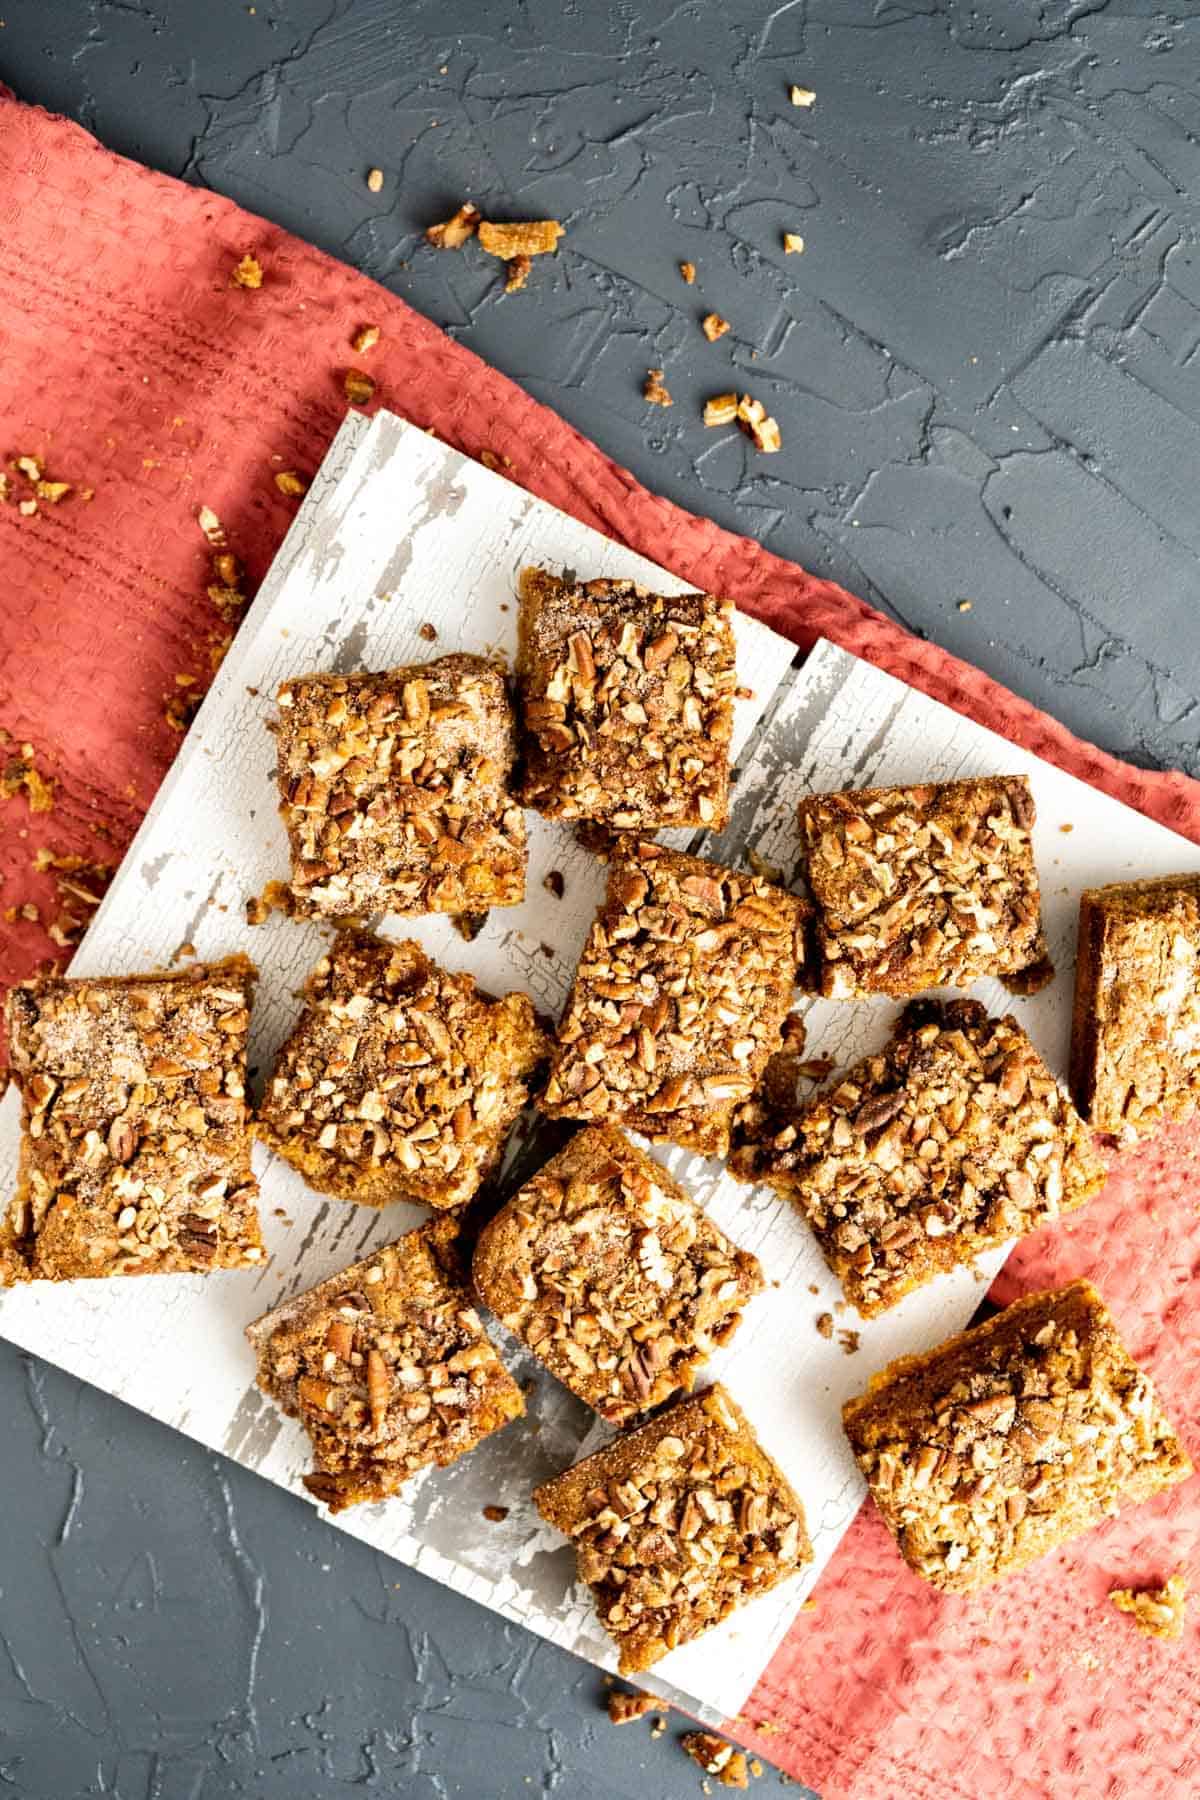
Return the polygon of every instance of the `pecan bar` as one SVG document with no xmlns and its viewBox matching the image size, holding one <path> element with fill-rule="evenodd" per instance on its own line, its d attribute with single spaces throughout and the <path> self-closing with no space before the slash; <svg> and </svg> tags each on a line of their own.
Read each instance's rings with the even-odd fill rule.
<svg viewBox="0 0 1200 1800">
<path fill-rule="evenodd" d="M 676 597 L 656 596 L 631 581 L 598 580 L 578 584 L 535 568 L 522 571 L 517 669 L 526 741 L 525 803 L 551 817 L 601 821 L 616 829 L 652 830 L 670 826 L 723 827 L 728 817 L 729 755 L 736 679 L 732 602 L 696 592 Z"/>
<path fill-rule="evenodd" d="M 419 1469 L 453 1463 L 491 1433 L 525 1412 L 521 1392 L 496 1354 L 461 1279 L 455 1253 L 456 1223 L 445 1218 L 417 1229 L 252 1322 L 246 1333 L 258 1357 L 258 1385 L 290 1416 L 300 1419 L 312 1442 L 315 1470 L 303 1479 L 308 1490 L 333 1511 L 393 1496 Z"/>
<path fill-rule="evenodd" d="M 305 988 L 306 1009 L 279 1054 L 256 1119 L 255 1132 L 319 1190 L 374 1207 L 405 1199 L 447 1209 L 467 1202 L 497 1165 L 510 1127 L 527 1103 L 533 1074 L 550 1052 L 528 996 L 516 992 L 496 1001 L 481 992 L 470 975 L 447 973 L 411 941 L 390 941 L 363 931 L 344 929 L 314 970 Z"/>
<path fill-rule="evenodd" d="M 473 1260 L 474 1283 L 482 1299 L 566 1386 L 616 1426 L 692 1387 L 695 1373 L 715 1347 L 729 1342 L 741 1321 L 741 1309 L 764 1286 L 758 1259 L 733 1245 L 657 1162 L 611 1126 L 584 1127 L 483 1229 Z"/>
<path fill-rule="evenodd" d="M 850 1068 L 834 1086 L 790 1113 L 752 1101 L 739 1118 L 740 1141 L 730 1166 L 741 1178 L 766 1181 L 801 1209 L 850 1300 L 864 1317 L 879 1313 L 931 1278 L 1083 1204 L 1103 1187 L 1106 1170 L 1081 1119 L 1013 1017 L 992 1018 L 978 1002 L 926 1000 L 908 1004 L 886 1049 Z"/>
<path fill-rule="evenodd" d="M 601 1624 L 619 1646 L 622 1675 L 648 1669 L 666 1653 L 717 1625 L 742 1603 L 770 1589 L 813 1559 L 802 1504 L 726 1390 L 718 1384 L 677 1404 L 537 1489 L 533 1499 L 544 1518 L 575 1543 L 579 1578 L 592 1589 Z"/>
<path fill-rule="evenodd" d="M 256 972 L 247 958 L 236 956 L 176 973 L 88 979 L 53 978 L 30 981 L 9 991 L 6 1014 L 12 1073 L 24 1100 L 18 1189 L 0 1234 L 0 1282 L 229 1269 L 263 1260 L 245 1097 L 246 1043 Z"/>
<path fill-rule="evenodd" d="M 1028 779 L 1015 776 L 812 795 L 800 802 L 799 819 L 807 881 L 815 904 L 820 990 L 826 997 L 844 999 L 879 993 L 905 998 L 937 986 L 963 987 L 984 976 L 998 976 L 1027 993 L 1052 976 L 1041 928 L 1039 884 L 1030 841 L 1036 812 Z"/>
<path fill-rule="evenodd" d="M 515 722 L 501 668 L 477 656 L 450 655 L 433 662 L 374 673 L 301 675 L 278 689 L 278 783 L 292 857 L 291 891 L 297 911 L 332 918 L 377 914 L 474 913 L 519 903 L 524 895 L 526 854 L 524 817 L 507 786 L 515 757 Z"/>
<path fill-rule="evenodd" d="M 655 1141 L 670 1140 L 709 1154 L 727 1152 L 733 1108 L 748 1097 L 780 1040 L 803 951 L 802 930 L 810 911 L 805 902 L 759 877 L 726 868 L 630 837 L 617 842 L 610 865 L 606 899 L 588 938 L 560 1028 L 549 1081 L 540 1105 L 551 1116 L 620 1122 Z"/>
<path fill-rule="evenodd" d="M 1121 1504 L 1141 1501 L 1191 1474 L 1191 1465 L 1160 1407 L 1150 1382 L 1127 1352 L 1096 1289 L 1081 1279 L 1062 1289 L 1024 1297 L 991 1319 L 924 1354 L 902 1357 L 873 1378 L 865 1394 L 844 1404 L 843 1424 L 874 1498 L 909 1567 L 938 1588 L 970 1592 L 1006 1575 L 1117 1512 Z"/>
<path fill-rule="evenodd" d="M 1200 875 L 1181 875 L 1085 890 L 1081 896 L 1072 1039 L 1070 1082 L 1077 1106 L 1095 1128 L 1129 1143 L 1167 1121 L 1180 1121 L 1193 1114 L 1200 1091 Z"/>
</svg>

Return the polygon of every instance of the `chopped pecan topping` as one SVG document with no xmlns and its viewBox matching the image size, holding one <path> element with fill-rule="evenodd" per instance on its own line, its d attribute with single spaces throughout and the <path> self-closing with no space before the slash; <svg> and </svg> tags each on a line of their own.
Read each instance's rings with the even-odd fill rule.
<svg viewBox="0 0 1200 1800">
<path fill-rule="evenodd" d="M 643 397 L 646 403 L 669 408 L 673 403 L 672 398 L 663 381 L 663 368 L 648 369 L 643 386 Z"/>
<path fill-rule="evenodd" d="M 696 593 L 664 598 L 625 581 L 567 582 L 538 568 L 522 571 L 518 672 L 527 755 L 522 799 L 551 818 L 600 820 L 618 829 L 693 825 L 721 829 L 728 815 L 728 765 L 736 674 L 731 602 Z"/>
<path fill-rule="evenodd" d="M 874 1377 L 865 1395 L 845 1403 L 844 1426 L 877 1505 L 911 1569 L 939 1588 L 971 1591 L 1012 1572 L 1118 1510 L 1190 1475 L 1191 1467 L 1159 1405 L 1150 1382 L 1129 1356 L 1097 1291 L 1084 1280 L 1063 1289 L 1027 1296 L 997 1316 L 924 1354 L 902 1358 Z"/>
<path fill-rule="evenodd" d="M 763 1284 L 758 1260 L 731 1243 L 658 1163 L 610 1127 L 583 1128 L 484 1228 L 473 1259 L 474 1283 L 483 1300 L 562 1382 L 617 1426 L 691 1388 L 696 1372 L 715 1348 L 730 1341 L 740 1322 L 741 1310 Z"/>
<path fill-rule="evenodd" d="M 427 241 L 434 247 L 440 249 L 457 249 L 467 242 L 478 230 L 481 215 L 476 207 L 469 201 L 463 204 L 452 217 L 444 222 L 430 226 L 425 233 Z"/>
<path fill-rule="evenodd" d="M 256 971 L 246 958 L 236 957 L 176 974 L 81 980 L 54 978 L 31 981 L 9 991 L 6 1015 L 13 1073 L 25 1100 L 18 1190 L 0 1234 L 0 1267 L 13 1279 L 67 1280 L 83 1277 L 234 1268 L 261 1261 L 263 1253 L 256 1208 L 258 1189 L 250 1165 L 245 1086 L 246 1037 Z"/>
<path fill-rule="evenodd" d="M 725 1389 L 718 1385 L 679 1403 L 539 1488 L 533 1498 L 543 1516 L 575 1544 L 580 1579 L 591 1587 L 601 1623 L 619 1647 L 622 1675 L 649 1668 L 670 1650 L 714 1626 L 745 1601 L 769 1589 L 813 1559 L 801 1503 Z"/>
<path fill-rule="evenodd" d="M 662 1704 L 654 1696 L 638 1691 L 614 1689 L 608 1693 L 606 1701 L 608 1716 L 611 1723 L 619 1726 L 637 1720 L 658 1709 Z"/>
<path fill-rule="evenodd" d="M 779 1041 L 802 953 L 806 903 L 761 879 L 633 838 L 618 841 L 610 867 L 607 897 L 586 944 L 559 1032 L 555 1059 L 541 1107 L 554 1116 L 621 1122 L 653 1139 L 681 1143 L 708 1153 L 725 1153 L 734 1109 L 750 1096 Z"/>
<path fill-rule="evenodd" d="M 1013 1017 L 992 1018 L 978 1002 L 924 1000 L 908 1005 L 887 1048 L 845 1072 L 833 1087 L 802 1106 L 767 1098 L 742 1108 L 731 1169 L 742 1178 L 767 1182 L 801 1209 L 852 1303 L 866 1317 L 882 1311 L 919 1284 L 1083 1204 L 1104 1185 L 1105 1167 L 1069 1100 Z"/>
<path fill-rule="evenodd" d="M 256 1132 L 319 1189 L 370 1206 L 405 1199 L 447 1208 L 465 1203 L 497 1164 L 508 1132 L 527 1100 L 533 1075 L 550 1048 L 525 994 L 493 1000 L 481 994 L 469 975 L 444 972 L 414 942 L 391 942 L 364 932 L 342 931 L 314 971 L 306 987 L 306 1008 L 276 1062 L 256 1122 Z"/>
<path fill-rule="evenodd" d="M 278 693 L 279 787 L 293 855 L 292 889 L 298 909 L 328 917 L 364 916 L 373 913 L 476 912 L 521 901 L 525 890 L 525 823 L 508 785 L 516 750 L 515 724 L 501 669 L 477 656 L 451 655 L 430 663 L 373 674 L 299 676 L 283 684 Z"/>
<path fill-rule="evenodd" d="M 936 986 L 966 986 L 984 975 L 1011 977 L 1044 959 L 1039 888 L 1030 835 L 1036 812 L 1026 777 L 997 777 L 902 788 L 865 789 L 807 796 L 799 808 L 807 879 L 816 906 L 821 989 L 827 997 L 843 999 L 876 992 L 906 997 Z"/>
<path fill-rule="evenodd" d="M 521 1394 L 491 1345 L 462 1281 L 455 1254 L 456 1222 L 442 1219 L 410 1233 L 250 1324 L 246 1333 L 258 1357 L 258 1384 L 289 1416 L 298 1417 L 312 1440 L 315 1469 L 304 1485 L 333 1511 L 394 1496 L 419 1469 L 451 1464 L 496 1429 L 525 1412 Z"/>
<path fill-rule="evenodd" d="M 709 312 L 702 320 L 701 327 L 705 336 L 710 342 L 714 342 L 727 333 L 731 329 L 730 322 L 715 312 Z"/>
</svg>

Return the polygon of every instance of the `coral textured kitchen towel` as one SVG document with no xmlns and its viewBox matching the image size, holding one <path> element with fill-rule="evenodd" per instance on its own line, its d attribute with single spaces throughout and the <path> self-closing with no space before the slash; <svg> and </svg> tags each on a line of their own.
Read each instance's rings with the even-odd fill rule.
<svg viewBox="0 0 1200 1800">
<path fill-rule="evenodd" d="M 843 590 L 651 495 L 565 423 L 367 279 L 232 205 L 110 155 L 81 129 L 0 95 L 0 402 L 9 497 L 0 506 L 0 720 L 11 738 L 5 761 L 29 742 L 37 769 L 56 783 L 53 811 L 31 812 L 25 791 L 2 803 L 3 906 L 19 913 L 0 927 L 0 982 L 13 981 L 55 950 L 42 925 L 81 903 L 56 890 L 56 870 L 32 867 L 38 848 L 108 863 L 120 856 L 180 741 L 165 716 L 202 691 L 230 626 L 207 596 L 213 552 L 196 523 L 202 505 L 218 515 L 252 594 L 296 507 L 272 477 L 316 467 L 346 407 L 342 384 L 355 328 L 371 321 L 383 334 L 368 363 L 380 400 L 473 456 L 490 449 L 520 484 L 700 585 L 721 590 L 803 646 L 824 635 L 1200 842 L 1200 788 L 1182 777 L 1133 770 L 1090 747 L 968 666 L 906 634 Z M 1200 1634 L 1194 1620 L 1178 1645 L 1145 1640 L 1105 1600 L 1106 1589 L 1197 1565 L 1198 1478 L 977 1600 L 939 1597 L 905 1572 L 871 1509 L 863 1512 L 735 1729 L 825 1796 L 1178 1796 L 1200 1792 Z M 1193 1452 L 1200 1448 L 1200 1225 L 1196 1133 L 1178 1133 L 1128 1167 L 1097 1206 L 1021 1250 L 1002 1278 L 1005 1296 L 1034 1282 L 1083 1272 L 1096 1278 Z M 20 456 L 74 490 L 56 502 L 11 465 Z M 250 251 L 264 270 L 259 290 L 231 285 L 231 270 Z"/>
</svg>

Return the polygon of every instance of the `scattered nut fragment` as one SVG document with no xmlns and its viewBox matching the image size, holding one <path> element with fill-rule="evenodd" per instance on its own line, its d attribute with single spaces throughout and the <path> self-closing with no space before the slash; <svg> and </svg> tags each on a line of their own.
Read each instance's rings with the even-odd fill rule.
<svg viewBox="0 0 1200 1800">
<path fill-rule="evenodd" d="M 815 103 L 816 95 L 814 91 L 805 87 L 794 84 L 790 88 L 790 97 L 792 105 L 804 108 L 810 107 Z"/>
<path fill-rule="evenodd" d="M 823 1337 L 828 1340 L 832 1339 L 834 1327 L 834 1320 L 831 1312 L 822 1312 L 815 1320 L 816 1331 Z"/>
<path fill-rule="evenodd" d="M 480 211 L 467 200 L 450 219 L 427 228 L 425 235 L 427 241 L 436 249 L 458 249 L 477 232 L 481 219 Z"/>
<path fill-rule="evenodd" d="M 235 267 L 231 276 L 231 284 L 245 290 L 259 290 L 263 284 L 263 269 L 253 254 L 247 252 Z"/>
<path fill-rule="evenodd" d="M 418 629 L 418 634 L 424 641 L 432 643 L 436 641 L 438 637 L 438 633 L 436 627 L 430 622 L 426 621 L 421 624 Z"/>
<path fill-rule="evenodd" d="M 375 324 L 364 324 L 354 333 L 350 341 L 352 349 L 358 354 L 366 354 L 378 344 L 381 338 L 381 329 Z"/>
<path fill-rule="evenodd" d="M 1184 1573 L 1177 1570 L 1162 1586 L 1140 1589 L 1125 1588 L 1112 1590 L 1107 1597 L 1118 1610 L 1132 1616 L 1137 1629 L 1144 1635 L 1164 1640 L 1177 1640 L 1182 1636 L 1185 1624 L 1187 1585 Z"/>
<path fill-rule="evenodd" d="M 660 1703 L 655 1697 L 640 1691 L 627 1691 L 613 1688 L 606 1697 L 607 1712 L 611 1723 L 618 1726 L 637 1720 L 658 1707 Z"/>
<path fill-rule="evenodd" d="M 961 613 L 966 613 L 973 610 L 973 602 L 968 598 L 962 598 L 957 603 L 957 610 Z"/>
<path fill-rule="evenodd" d="M 30 481 L 36 483 L 42 479 L 43 471 L 40 462 L 33 456 L 23 455 L 16 458 L 16 468 Z"/>
<path fill-rule="evenodd" d="M 215 511 L 203 504 L 198 510 L 197 518 L 200 529 L 210 545 L 217 548 L 224 547 L 227 543 L 227 537 L 223 526 Z"/>
<path fill-rule="evenodd" d="M 522 254 L 507 260 L 505 265 L 506 275 L 504 291 L 509 293 L 519 291 L 526 286 L 532 267 L 532 259 L 528 254 Z"/>
<path fill-rule="evenodd" d="M 374 395 L 376 384 L 373 378 L 362 371 L 352 368 L 345 372 L 343 386 L 347 399 L 356 405 L 366 405 Z"/>
<path fill-rule="evenodd" d="M 490 1522 L 503 1522 L 509 1515 L 510 1508 L 494 1504 L 487 1504 L 482 1509 L 482 1516 Z"/>
<path fill-rule="evenodd" d="M 270 915 L 271 909 L 266 903 L 261 896 L 249 896 L 245 902 L 244 910 L 246 922 L 250 927 L 256 927 L 264 924 Z"/>
<path fill-rule="evenodd" d="M 42 479 L 37 482 L 36 492 L 39 498 L 45 500 L 51 504 L 57 504 L 72 491 L 72 485 L 65 482 Z"/>
<path fill-rule="evenodd" d="M 700 1731 L 685 1734 L 681 1739 L 681 1747 L 707 1774 L 715 1776 L 723 1787 L 747 1790 L 750 1782 L 746 1754 L 712 1732 Z"/>
<path fill-rule="evenodd" d="M 473 942 L 480 934 L 486 925 L 489 915 L 488 910 L 478 912 L 450 914 L 450 921 L 458 934 L 465 942 Z"/>
<path fill-rule="evenodd" d="M 731 329 L 730 322 L 715 312 L 710 312 L 702 319 L 701 328 L 708 341 L 714 342 L 724 335 Z"/>
<path fill-rule="evenodd" d="M 380 193 L 384 185 L 384 174 L 381 168 L 373 167 L 368 170 L 366 177 L 366 185 L 371 193 Z"/>
<path fill-rule="evenodd" d="M 679 271 L 684 281 L 689 285 L 694 284 L 696 276 L 696 269 L 694 263 L 688 261 L 684 261 L 679 264 Z"/>
<path fill-rule="evenodd" d="M 291 893 L 287 883 L 280 880 L 273 880 L 266 883 L 260 896 L 250 896 L 245 903 L 245 914 L 247 925 L 256 926 L 264 924 L 272 912 L 278 911 L 292 917 L 294 910 Z"/>
<path fill-rule="evenodd" d="M 557 899 L 562 899 L 565 892 L 565 877 L 559 869 L 552 869 L 544 876 L 543 887 Z"/>
<path fill-rule="evenodd" d="M 564 233 L 564 227 L 556 220 L 523 221 L 503 224 L 480 220 L 478 226 L 478 237 L 481 248 L 486 252 L 507 261 L 520 257 L 531 257 L 555 252 L 558 240 Z"/>
<path fill-rule="evenodd" d="M 738 398 L 736 393 L 729 392 L 711 397 L 705 404 L 703 419 L 705 426 L 712 427 L 736 423 L 738 416 Z"/>
<path fill-rule="evenodd" d="M 503 472 L 514 467 L 512 459 L 506 454 L 495 452 L 485 447 L 480 453 L 480 460 L 484 467 L 494 472 Z"/>
<path fill-rule="evenodd" d="M 53 810 L 56 784 L 53 778 L 43 776 L 34 765 L 34 749 L 31 743 L 21 743 L 19 757 L 11 758 L 0 775 L 0 797 L 7 799 L 13 798 L 23 789 L 26 795 L 31 813 L 48 813 Z"/>
<path fill-rule="evenodd" d="M 784 232 L 783 239 L 785 254 L 798 254 L 803 253 L 805 246 L 805 241 L 802 235 L 792 232 Z"/>
<path fill-rule="evenodd" d="M 275 485 L 282 494 L 288 497 L 302 497 L 308 490 L 309 483 L 292 470 L 284 470 L 276 473 L 274 477 Z"/>
<path fill-rule="evenodd" d="M 663 382 L 663 368 L 650 368 L 647 373 L 643 387 L 643 398 L 647 403 L 664 407 L 673 405 L 672 397 Z"/>
<path fill-rule="evenodd" d="M 844 1353 L 848 1355 L 856 1354 L 860 1346 L 860 1333 L 857 1329 L 842 1328 L 838 1329 L 838 1342 Z"/>
</svg>

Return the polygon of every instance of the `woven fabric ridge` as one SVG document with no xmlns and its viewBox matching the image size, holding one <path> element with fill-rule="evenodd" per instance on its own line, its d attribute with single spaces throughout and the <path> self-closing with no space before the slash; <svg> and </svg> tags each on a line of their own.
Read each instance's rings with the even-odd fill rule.
<svg viewBox="0 0 1200 1800">
<path fill-rule="evenodd" d="M 977 671 L 904 632 L 846 591 L 650 494 L 577 432 L 385 290 L 233 204 L 145 170 L 106 151 L 82 130 L 0 93 L 0 412 L 6 420 L 3 461 L 27 455 L 77 491 L 31 516 L 0 505 L 5 604 L 0 610 L 0 762 L 28 741 L 38 770 L 56 783 L 54 812 L 32 815 L 23 796 L 6 802 L 0 856 L 5 908 L 33 901 L 41 917 L 0 924 L 0 984 L 20 978 L 56 950 L 42 926 L 57 910 L 53 874 L 30 866 L 39 847 L 115 864 L 182 740 L 163 718 L 168 700 L 202 693 L 230 627 L 206 597 L 212 553 L 196 522 L 202 505 L 218 515 L 252 594 L 296 510 L 274 474 L 311 475 L 343 416 L 351 335 L 367 319 L 383 330 L 370 364 L 378 401 L 474 457 L 491 450 L 520 485 L 703 587 L 720 591 L 804 647 L 822 635 L 1200 843 L 1200 786 L 1179 774 L 1138 771 L 1087 744 Z M 830 1799 L 954 1794 L 1159 1799 L 1200 1791 L 1200 1665 L 1195 1618 L 1178 1645 L 1143 1640 L 1104 1598 L 1112 1585 L 1145 1585 L 1186 1563 L 1200 1537 L 1200 1479 L 1195 1478 L 973 1602 L 938 1596 L 907 1573 L 873 1511 L 864 1510 L 732 1732 Z M 1124 1161 L 1105 1195 L 1083 1213 L 1024 1245 L 1004 1273 L 998 1298 L 1082 1273 L 1096 1281 L 1193 1455 L 1200 1451 L 1200 1392 L 1192 1376 L 1200 1350 L 1200 1214 L 1196 1202 L 1200 1130 L 1173 1131 Z M 230 271 L 250 251 L 265 271 L 258 291 L 233 287 Z"/>
</svg>

